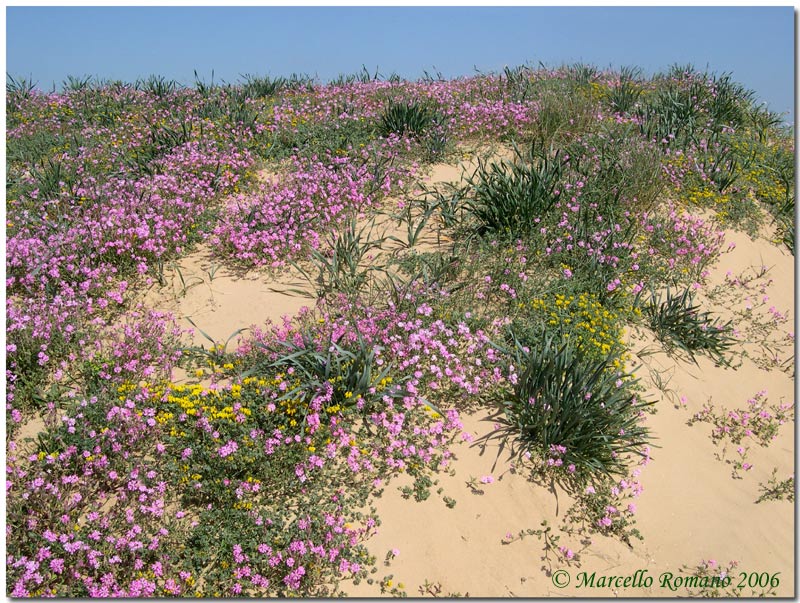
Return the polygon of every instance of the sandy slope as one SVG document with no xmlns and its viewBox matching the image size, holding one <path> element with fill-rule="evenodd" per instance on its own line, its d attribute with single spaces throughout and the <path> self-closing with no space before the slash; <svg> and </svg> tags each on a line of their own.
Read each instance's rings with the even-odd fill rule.
<svg viewBox="0 0 800 603">
<path fill-rule="evenodd" d="M 756 505 L 758 481 L 765 481 L 775 465 L 784 476 L 793 473 L 791 431 L 787 428 L 778 442 L 765 452 L 750 456 L 755 466 L 743 481 L 732 480 L 728 467 L 714 458 L 715 449 L 704 426 L 686 426 L 687 411 L 664 407 L 648 421 L 660 447 L 641 477 L 645 490 L 637 502 L 638 526 L 645 539 L 631 548 L 609 538 L 597 537 L 583 553 L 580 567 L 568 568 L 574 583 L 580 570 L 599 575 L 631 575 L 637 570 L 647 570 L 652 577 L 671 570 L 677 576 L 682 565 L 695 566 L 702 560 L 739 561 L 741 571 L 782 572 L 778 595 L 789 596 L 793 593 L 793 506 L 780 500 Z M 455 475 L 440 478 L 445 494 L 458 499 L 455 508 L 449 510 L 437 496 L 421 503 L 403 500 L 398 492 L 388 488 L 377 507 L 383 522 L 380 533 L 369 544 L 371 551 L 381 560 L 390 549 L 400 549 L 400 555 L 378 575 L 393 574 L 395 582 L 402 582 L 411 596 L 426 582 L 440 583 L 446 591 L 484 597 L 515 596 L 539 597 L 560 594 L 584 597 L 619 595 L 624 596 L 672 596 L 656 586 L 646 589 L 589 590 L 584 588 L 555 589 L 546 571 L 561 568 L 551 554 L 552 565 L 543 560 L 543 543 L 532 536 L 505 546 L 501 541 L 506 533 L 539 526 L 544 519 L 556 526 L 569 502 L 562 492 L 558 497 L 516 474 L 506 473 L 493 484 L 482 486 L 483 495 L 472 494 L 465 482 L 472 476 L 499 475 L 506 465 L 492 471 L 494 455 L 480 456 L 477 448 L 458 447 Z M 469 432 L 480 436 L 492 428 L 481 423 L 475 415 L 465 418 Z M 363 584 L 347 591 L 356 596 L 379 596 L 379 589 Z M 560 543 L 578 551 L 584 547 L 576 539 L 562 536 Z"/>
<path fill-rule="evenodd" d="M 768 371 L 767 352 L 754 340 L 741 344 L 750 354 L 736 369 L 717 367 L 707 358 L 698 357 L 698 364 L 668 356 L 648 332 L 631 334 L 630 346 L 648 395 L 658 400 L 657 412 L 647 418 L 656 443 L 652 460 L 640 477 L 645 490 L 637 502 L 638 526 L 645 539 L 630 546 L 608 537 L 593 537 L 590 546 L 562 533 L 559 544 L 580 552 L 581 562 L 566 568 L 573 582 L 563 590 L 555 587 L 549 574 L 562 567 L 552 553 L 544 559 L 544 542 L 533 535 L 504 545 L 505 534 L 540 528 L 543 520 L 558 528 L 571 500 L 509 470 L 508 458 L 491 445 L 485 451 L 467 443 L 457 443 L 453 475 L 441 474 L 430 498 L 422 503 L 404 499 L 399 491 L 402 479 L 391 484 L 376 503 L 383 525 L 368 545 L 380 563 L 392 548 L 401 552 L 387 567 L 380 565 L 373 584 L 344 585 L 345 591 L 354 596 L 380 596 L 379 580 L 390 573 L 409 595 L 468 593 L 472 596 L 675 596 L 682 593 L 659 588 L 659 577 L 664 571 L 678 575 L 682 566 L 693 567 L 710 558 L 723 564 L 736 559 L 742 572 L 780 572 L 779 595 L 790 596 L 794 589 L 794 505 L 782 500 L 754 504 L 759 495 L 759 483 L 765 483 L 776 466 L 781 477 L 794 475 L 792 425 L 784 426 L 777 441 L 767 448 L 750 447 L 748 460 L 754 467 L 740 479 L 732 479 L 730 466 L 716 457 L 722 451 L 710 440 L 711 426 L 704 423 L 688 426 L 687 421 L 711 397 L 716 405 L 729 409 L 745 407 L 747 399 L 763 388 L 769 390 L 769 399 L 793 401 L 793 377 L 775 367 Z M 214 260 L 209 250 L 202 248 L 179 262 L 183 283 L 173 268 L 170 287 L 151 292 L 149 302 L 157 308 L 174 310 L 188 328 L 187 317 L 216 341 L 223 342 L 238 329 L 296 313 L 303 305 L 313 305 L 313 299 L 283 294 L 275 290 L 311 288 L 288 269 L 281 280 L 255 270 L 240 276 L 221 266 L 211 279 Z M 730 299 L 713 301 L 699 295 L 705 306 L 729 318 L 752 302 L 756 316 L 765 317 L 769 305 L 793 315 L 793 257 L 764 238 L 754 241 L 742 233 L 728 232 L 726 240 L 737 245 L 714 266 L 708 286 L 723 285 Z M 580 570 L 601 575 L 632 575 L 638 569 L 655 578 L 651 588 L 593 589 L 576 586 Z M 473 172 L 478 162 L 473 154 L 456 165 L 439 164 L 432 167 L 425 184 L 454 183 Z M 725 274 L 756 273 L 762 265 L 771 270 L 748 289 L 734 290 L 726 284 Z M 465 430 L 477 439 L 494 429 L 483 411 L 464 416 Z M 393 236 L 405 241 L 405 231 L 385 215 L 376 217 L 374 236 Z M 794 329 L 791 320 L 770 338 L 784 343 L 779 354 L 791 354 L 791 341 L 784 335 Z M 496 480 L 474 491 L 466 482 L 491 474 Z M 421 241 L 425 249 L 437 246 L 433 223 Z M 448 509 L 441 496 L 455 498 L 456 506 Z M 387 254 L 399 245 L 389 241 L 382 247 Z M 205 343 L 198 333 L 196 343 Z"/>
<path fill-rule="evenodd" d="M 770 401 L 794 401 L 793 377 L 776 367 L 792 352 L 792 320 L 769 333 L 768 351 L 754 340 L 741 344 L 749 354 L 736 369 L 717 367 L 703 357 L 696 364 L 666 355 L 648 332 L 631 334 L 631 348 L 648 395 L 658 400 L 657 412 L 647 418 L 657 447 L 640 478 L 645 490 L 636 502 L 638 525 L 645 539 L 630 546 L 610 538 L 594 537 L 588 546 L 575 536 L 562 535 L 559 543 L 580 552 L 581 562 L 568 567 L 571 585 L 559 590 L 549 574 L 562 567 L 552 553 L 543 560 L 544 543 L 533 535 L 506 545 L 501 542 L 507 533 L 539 528 L 544 520 L 558 527 L 570 502 L 566 495 L 535 484 L 510 470 L 508 460 L 491 445 L 484 451 L 467 443 L 456 444 L 452 475 L 441 474 L 430 498 L 422 503 L 403 499 L 398 489 L 402 479 L 391 484 L 376 503 L 382 522 L 380 532 L 367 545 L 380 561 L 374 584 L 343 585 L 348 595 L 380 597 L 379 579 L 390 574 L 410 596 L 419 596 L 424 583 L 435 584 L 424 594 L 466 594 L 485 597 L 520 596 L 675 596 L 683 593 L 659 589 L 658 575 L 711 558 L 723 564 L 736 559 L 742 572 L 780 572 L 779 596 L 791 596 L 794 591 L 794 507 L 786 501 L 754 503 L 774 467 L 782 479 L 794 474 L 793 424 L 783 426 L 779 439 L 766 448 L 751 446 L 748 460 L 754 467 L 739 479 L 732 479 L 730 466 L 715 457 L 722 451 L 710 439 L 711 426 L 705 423 L 688 426 L 687 421 L 709 398 L 725 409 L 743 408 L 754 393 L 767 388 Z M 313 299 L 285 293 L 290 288 L 310 290 L 310 286 L 288 269 L 280 279 L 260 271 L 238 274 L 217 264 L 208 248 L 201 247 L 167 272 L 168 287 L 153 287 L 144 298 L 150 307 L 175 312 L 184 327 L 191 327 L 187 317 L 217 342 L 225 342 L 236 330 L 295 314 L 302 306 L 314 304 Z M 735 291 L 728 301 L 704 299 L 704 306 L 731 317 L 752 302 L 755 316 L 766 317 L 770 304 L 792 317 L 794 308 L 793 256 L 764 239 L 754 241 L 742 233 L 729 232 L 726 239 L 736 243 L 736 248 L 722 257 L 709 276 L 711 285 L 724 284 L 727 271 L 738 274 L 751 267 L 769 266 L 769 273 L 752 286 L 752 291 Z M 638 569 L 655 578 L 652 588 L 591 589 L 575 587 L 579 571 L 607 575 L 632 575 Z M 427 183 L 456 182 L 478 164 L 473 156 L 456 165 L 434 165 Z M 463 416 L 466 431 L 478 438 L 494 429 L 483 411 Z M 403 234 L 385 217 L 377 225 L 402 240 Z M 471 489 L 466 482 L 490 474 L 496 481 Z M 400 550 L 388 568 L 380 564 L 388 550 Z M 448 509 L 441 496 L 454 497 L 456 506 Z M 428 233 L 424 245 L 435 246 L 433 233 Z M 198 331 L 194 343 L 209 344 Z M 778 353 L 778 363 L 769 361 L 769 353 Z M 25 433 L 42 427 L 33 421 Z"/>
<path fill-rule="evenodd" d="M 648 332 L 631 334 L 631 350 L 642 355 L 633 357 L 649 396 L 659 401 L 648 422 L 657 447 L 640 478 L 645 490 L 637 500 L 637 525 L 645 539 L 630 546 L 606 537 L 594 537 L 588 546 L 562 533 L 559 543 L 581 553 L 581 562 L 565 568 L 552 553 L 545 559 L 544 542 L 533 536 L 503 545 L 505 534 L 540 528 L 543 521 L 558 527 L 570 500 L 563 492 L 556 494 L 508 470 L 508 460 L 489 449 L 482 456 L 478 447 L 464 443 L 456 445 L 455 475 L 440 475 L 438 486 L 458 503 L 450 510 L 436 494 L 421 503 L 403 499 L 397 487 L 389 487 L 376 505 L 383 522 L 379 534 L 368 543 L 371 551 L 381 561 L 392 548 L 401 552 L 387 567 L 381 567 L 372 585 L 365 583 L 345 589 L 354 596 L 380 596 L 381 577 L 392 575 L 393 585 L 401 583 L 409 596 L 438 593 L 485 597 L 520 596 L 679 596 L 687 591 L 670 590 L 666 571 L 678 577 L 681 570 L 711 559 L 720 563 L 739 562 L 733 577 L 738 584 L 741 572 L 779 572 L 778 596 L 794 594 L 794 506 L 786 501 L 755 502 L 775 467 L 781 480 L 794 474 L 793 423 L 782 426 L 778 439 L 765 449 L 751 444 L 747 460 L 754 466 L 739 479 L 732 479 L 731 466 L 718 458 L 723 451 L 710 440 L 711 424 L 686 425 L 689 418 L 710 399 L 719 407 L 729 410 L 747 407 L 747 399 L 766 388 L 770 401 L 794 401 L 794 378 L 780 369 L 763 367 L 785 361 L 792 350 L 792 318 L 765 337 L 783 344 L 764 347 L 754 340 L 742 341 L 740 352 L 747 350 L 751 355 L 734 368 L 718 367 L 702 356 L 696 363 L 668 356 Z M 749 290 L 735 291 L 731 302 L 715 304 L 700 294 L 704 306 L 726 319 L 767 296 L 769 301 L 752 310 L 757 317 L 766 318 L 768 304 L 793 317 L 794 261 L 792 255 L 763 238 L 754 241 L 742 233 L 727 231 L 725 241 L 737 243 L 713 268 L 708 285 L 726 285 L 726 274 L 757 273 L 763 265 L 770 271 Z M 641 569 L 654 579 L 650 588 L 590 588 L 578 585 L 580 572 L 602 576 L 632 576 Z M 494 429 L 482 413 L 463 416 L 466 430 L 478 439 Z M 567 588 L 555 588 L 550 573 L 564 567 L 572 580 Z M 455 180 L 461 170 L 438 165 L 432 180 Z M 475 493 L 466 482 L 490 474 L 497 480 Z M 768 362 L 769 355 L 784 355 L 777 363 Z M 730 445 L 724 458 L 737 456 Z"/>
</svg>

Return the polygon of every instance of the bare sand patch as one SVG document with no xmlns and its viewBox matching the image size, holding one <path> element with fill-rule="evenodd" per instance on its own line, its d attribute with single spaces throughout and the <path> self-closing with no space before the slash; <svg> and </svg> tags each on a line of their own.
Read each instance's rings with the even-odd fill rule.
<svg viewBox="0 0 800 603">
<path fill-rule="evenodd" d="M 459 183 L 468 179 L 478 169 L 480 162 L 489 163 L 503 161 L 512 161 L 517 157 L 511 146 L 499 144 L 475 149 L 464 147 L 457 152 L 461 159 L 456 163 L 436 163 L 432 165 L 423 180 L 424 183 L 434 185 L 438 183 Z M 524 149 L 519 150 L 524 154 Z"/>
<path fill-rule="evenodd" d="M 195 342 L 208 344 L 200 330 L 216 342 L 224 343 L 232 337 L 231 343 L 235 342 L 236 332 L 254 325 L 263 325 L 268 321 L 278 323 L 286 316 L 294 316 L 303 306 L 314 307 L 315 301 L 311 285 L 289 266 L 277 275 L 266 270 L 238 271 L 222 264 L 208 247 L 202 246 L 194 252 L 182 258 L 165 271 L 166 287 L 152 287 L 144 302 L 151 308 L 175 313 L 181 327 L 195 330 Z"/>
<path fill-rule="evenodd" d="M 17 456 L 21 457 L 36 452 L 38 436 L 46 431 L 47 427 L 47 422 L 44 417 L 43 411 L 40 411 L 26 420 L 18 429 L 13 440 L 17 445 Z"/>
</svg>

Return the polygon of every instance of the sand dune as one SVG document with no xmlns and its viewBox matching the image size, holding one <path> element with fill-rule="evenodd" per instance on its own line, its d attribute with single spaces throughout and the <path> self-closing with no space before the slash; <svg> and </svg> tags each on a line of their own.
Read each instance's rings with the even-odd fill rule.
<svg viewBox="0 0 800 603">
<path fill-rule="evenodd" d="M 780 573 L 779 596 L 791 596 L 794 591 L 794 507 L 786 501 L 755 502 L 775 467 L 779 476 L 794 475 L 793 423 L 785 425 L 769 447 L 750 446 L 748 461 L 753 465 L 739 480 L 731 477 L 731 465 L 718 458 L 724 450 L 712 442 L 709 423 L 686 424 L 710 399 L 717 407 L 729 410 L 746 407 L 748 398 L 765 388 L 770 401 L 794 402 L 794 377 L 769 360 L 770 351 L 756 341 L 744 341 L 739 351 L 747 351 L 734 368 L 719 367 L 701 356 L 696 361 L 668 356 L 647 329 L 628 334 L 634 363 L 648 396 L 657 400 L 656 411 L 646 419 L 655 441 L 651 461 L 639 477 L 644 491 L 635 502 L 637 525 L 645 540 L 626 544 L 610 537 L 593 536 L 590 542 L 564 532 L 563 519 L 572 499 L 563 491 L 536 484 L 512 469 L 506 453 L 493 444 L 485 448 L 463 442 L 455 445 L 452 474 L 440 473 L 433 495 L 422 503 L 404 499 L 399 490 L 404 480 L 395 480 L 375 502 L 382 521 L 379 533 L 367 543 L 380 565 L 373 584 L 342 585 L 350 596 L 381 597 L 380 579 L 391 574 L 395 589 L 399 583 L 410 596 L 467 594 L 480 597 L 611 596 L 645 597 L 687 594 L 665 590 L 658 582 L 664 571 L 675 575 L 706 560 L 739 562 L 737 571 Z M 194 324 L 217 342 L 224 342 L 237 330 L 294 315 L 302 306 L 314 306 L 314 299 L 287 291 L 293 288 L 313 294 L 311 286 L 290 268 L 279 276 L 256 269 L 242 274 L 217 263 L 210 249 L 202 246 L 166 271 L 167 287 L 153 287 L 144 298 L 149 307 L 175 312 L 186 329 Z M 707 296 L 714 286 L 730 289 L 730 276 L 769 267 L 768 274 L 753 284 L 754 319 L 769 320 L 768 305 L 791 316 L 793 312 L 793 257 L 767 240 L 729 231 L 725 240 L 736 244 L 712 269 L 706 290 L 698 295 L 706 308 L 739 321 L 747 303 L 747 289 L 742 296 Z M 604 576 L 633 576 L 638 569 L 655 578 L 651 587 L 591 588 L 579 585 L 579 572 Z M 561 544 L 579 554 L 568 566 L 551 551 L 547 553 L 544 539 L 533 535 L 506 543 L 507 535 L 541 528 L 546 521 Z M 474 155 L 458 164 L 436 164 L 425 181 L 428 186 L 460 180 L 478 165 Z M 494 430 L 484 410 L 463 415 L 465 430 L 476 440 Z M 775 328 L 768 338 L 783 342 L 779 354 L 791 354 L 793 325 L 791 318 Z M 404 232 L 385 214 L 375 219 L 375 234 L 403 239 Z M 422 238 L 426 250 L 444 244 L 431 222 Z M 554 584 L 553 571 L 566 569 L 571 583 L 563 589 Z M 400 552 L 386 567 L 380 563 L 392 548 Z M 394 241 L 385 243 L 385 254 L 399 247 Z M 457 501 L 452 509 L 442 501 L 445 495 Z M 736 453 L 731 447 L 723 452 L 728 460 Z M 474 482 L 490 474 L 493 483 Z M 194 342 L 208 344 L 198 332 Z"/>
</svg>

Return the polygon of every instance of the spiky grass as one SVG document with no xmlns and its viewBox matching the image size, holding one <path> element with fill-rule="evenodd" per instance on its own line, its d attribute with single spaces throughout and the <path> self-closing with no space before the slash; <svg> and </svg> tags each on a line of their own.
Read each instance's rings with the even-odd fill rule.
<svg viewBox="0 0 800 603">
<path fill-rule="evenodd" d="M 472 194 L 465 206 L 478 222 L 479 233 L 514 237 L 527 236 L 558 201 L 557 191 L 567 162 L 558 152 L 551 155 L 534 143 L 528 152 L 523 154 L 515 144 L 515 160 L 488 164 L 480 160 L 477 170 L 467 181 L 467 187 Z"/>
<path fill-rule="evenodd" d="M 708 355 L 719 365 L 729 366 L 728 354 L 735 341 L 731 321 L 723 323 L 717 318 L 713 318 L 709 312 L 701 312 L 698 304 L 694 303 L 692 293 L 688 288 L 679 294 L 675 294 L 668 288 L 662 294 L 652 291 L 649 298 L 643 305 L 643 312 L 656 336 L 671 350 L 677 349 L 687 354 L 696 362 L 695 355 L 701 353 Z"/>
<path fill-rule="evenodd" d="M 566 449 L 559 454 L 563 464 L 575 464 L 576 474 L 589 479 L 604 474 L 625 474 L 629 454 L 640 454 L 649 440 L 648 430 L 640 423 L 640 411 L 654 402 L 641 399 L 632 387 L 636 381 L 614 369 L 614 355 L 599 359 L 590 359 L 568 341 L 550 337 L 528 349 L 516 340 L 511 372 L 516 371 L 516 382 L 510 396 L 503 403 L 507 429 L 515 433 L 523 451 L 544 459 L 555 449 Z"/>
<path fill-rule="evenodd" d="M 378 134 L 384 137 L 394 134 L 418 138 L 422 136 L 436 121 L 435 112 L 426 104 L 416 101 L 401 102 L 393 100 L 385 109 L 381 116 L 378 126 Z"/>
</svg>

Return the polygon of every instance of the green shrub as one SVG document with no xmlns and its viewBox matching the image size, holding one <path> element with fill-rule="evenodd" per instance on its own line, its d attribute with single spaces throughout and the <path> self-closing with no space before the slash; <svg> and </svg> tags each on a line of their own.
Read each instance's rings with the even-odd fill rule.
<svg viewBox="0 0 800 603">
<path fill-rule="evenodd" d="M 636 112 L 639 119 L 641 133 L 648 139 L 685 149 L 695 140 L 695 135 L 702 130 L 707 118 L 702 109 L 702 101 L 708 92 L 701 82 L 695 81 L 690 84 L 679 86 L 671 82 L 648 97 L 648 102 L 644 103 Z"/>
<path fill-rule="evenodd" d="M 323 350 L 316 342 L 318 338 L 310 331 L 302 332 L 302 344 L 290 341 L 282 342 L 285 352 L 269 365 L 269 369 L 292 375 L 293 386 L 278 399 L 288 401 L 297 407 L 304 419 L 313 400 L 326 391 L 329 398 L 326 404 L 333 414 L 355 409 L 366 412 L 372 412 L 380 405 L 383 397 L 388 395 L 393 398 L 402 397 L 407 394 L 401 383 L 394 383 L 390 375 L 393 369 L 391 364 L 378 365 L 378 355 L 381 348 L 369 344 L 361 338 L 351 351 L 343 348 L 330 338 Z M 259 369 L 254 369 L 245 374 L 258 374 Z M 332 414 L 326 410 L 325 414 Z"/>
<path fill-rule="evenodd" d="M 599 70 L 595 65 L 577 62 L 570 65 L 564 66 L 562 68 L 567 80 L 574 82 L 580 86 L 588 86 L 594 81 L 599 74 Z"/>
<path fill-rule="evenodd" d="M 527 66 L 519 66 L 515 68 L 509 68 L 507 65 L 500 76 L 500 82 L 511 101 L 521 103 L 529 100 L 532 94 L 533 87 L 532 87 L 534 71 Z"/>
<path fill-rule="evenodd" d="M 28 100 L 34 95 L 37 88 L 37 83 L 32 80 L 23 78 L 17 79 L 7 73 L 7 112 L 10 113 L 14 110 L 18 110 L 23 102 Z"/>
<path fill-rule="evenodd" d="M 370 261 L 370 255 L 380 248 L 385 238 L 371 238 L 375 224 L 373 220 L 361 227 L 354 216 L 341 225 L 339 232 L 331 231 L 325 241 L 327 249 L 315 249 L 311 251 L 310 261 L 317 271 L 316 278 L 297 262 L 290 262 L 309 283 L 317 287 L 316 294 L 319 299 L 341 293 L 354 300 L 370 292 L 373 285 L 372 275 L 383 272 L 383 265 Z"/>
<path fill-rule="evenodd" d="M 168 79 L 163 76 L 154 74 L 145 79 L 139 79 L 134 83 L 134 87 L 138 90 L 143 90 L 161 99 L 164 97 L 173 93 L 179 88 L 179 84 L 176 80 Z"/>
<path fill-rule="evenodd" d="M 559 144 L 572 137 L 581 135 L 594 129 L 597 125 L 596 118 L 598 103 L 591 98 L 592 84 L 581 84 L 571 79 L 543 79 L 535 82 L 535 99 L 538 105 L 538 111 L 532 127 L 532 137 L 548 147 Z"/>
<path fill-rule="evenodd" d="M 606 219 L 619 220 L 627 210 L 649 211 L 657 202 L 665 188 L 662 163 L 662 154 L 659 148 L 651 142 L 643 140 L 635 133 L 635 126 L 629 124 L 614 124 L 583 138 L 579 141 L 566 147 L 573 169 L 586 180 L 582 196 L 597 205 L 597 213 Z"/>
<path fill-rule="evenodd" d="M 620 73 L 619 81 L 618 85 L 613 86 L 609 92 L 607 100 L 612 110 L 619 113 L 626 113 L 632 110 L 641 96 L 642 88 L 640 82 L 642 73 L 640 69 L 636 68 L 623 68 Z"/>
<path fill-rule="evenodd" d="M 730 74 L 721 74 L 710 82 L 713 92 L 710 96 L 708 104 L 709 113 L 714 121 L 711 127 L 715 131 L 721 131 L 724 125 L 738 129 L 744 126 L 748 120 L 748 109 L 753 103 L 755 92 L 747 89 L 740 84 L 732 80 Z"/>
<path fill-rule="evenodd" d="M 246 75 L 244 88 L 249 92 L 253 92 L 253 97 L 261 97 L 274 96 L 286 90 L 297 92 L 309 92 L 313 90 L 315 85 L 315 81 L 313 77 L 304 73 L 293 73 L 287 77 L 282 76 L 271 79 L 268 76 L 261 78 L 254 76 Z"/>
</svg>

